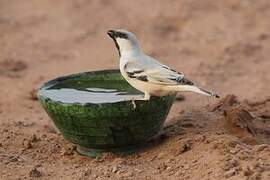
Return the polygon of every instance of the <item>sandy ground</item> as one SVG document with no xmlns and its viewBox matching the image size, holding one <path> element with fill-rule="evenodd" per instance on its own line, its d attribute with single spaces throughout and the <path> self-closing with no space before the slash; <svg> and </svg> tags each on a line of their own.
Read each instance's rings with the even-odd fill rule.
<svg viewBox="0 0 270 180">
<path fill-rule="evenodd" d="M 208 0 L 172 0 L 164 1 L 148 0 L 127 1 L 113 0 L 75 0 L 30 0 L 26 1 L 14 0 L 0 0 L 0 155 L 0 179 L 125 179 L 270 179 L 270 58 L 270 4 L 269 0 L 228 0 L 224 1 Z M 49 118 L 35 98 L 35 90 L 44 82 L 61 75 L 79 72 L 114 68 L 118 67 L 118 55 L 113 43 L 106 35 L 106 31 L 111 28 L 125 28 L 133 31 L 138 35 L 143 49 L 149 54 L 177 70 L 185 72 L 187 77 L 202 86 L 219 92 L 224 99 L 220 101 L 185 92 L 184 99 L 175 102 L 160 137 L 135 154 L 123 157 L 108 153 L 96 160 L 78 155 L 71 144 L 67 142 L 55 130 Z M 226 96 L 232 93 L 236 96 Z"/>
</svg>

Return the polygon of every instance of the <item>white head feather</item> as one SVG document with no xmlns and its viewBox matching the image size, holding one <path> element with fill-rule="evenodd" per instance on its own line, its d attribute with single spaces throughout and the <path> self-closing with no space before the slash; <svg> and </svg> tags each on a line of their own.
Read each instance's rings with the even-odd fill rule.
<svg viewBox="0 0 270 180">
<path fill-rule="evenodd" d="M 140 52 L 140 48 L 139 43 L 135 34 L 126 30 L 120 29 L 116 30 L 110 30 L 108 31 L 108 35 L 113 39 L 115 43 L 117 48 L 118 48 L 119 54 L 120 56 L 124 56 Z"/>
</svg>

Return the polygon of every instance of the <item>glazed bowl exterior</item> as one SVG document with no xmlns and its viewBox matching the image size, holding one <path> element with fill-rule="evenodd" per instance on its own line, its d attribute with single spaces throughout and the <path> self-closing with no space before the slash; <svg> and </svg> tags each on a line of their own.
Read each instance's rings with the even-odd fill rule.
<svg viewBox="0 0 270 180">
<path fill-rule="evenodd" d="M 93 150 L 102 151 L 116 151 L 130 147 L 136 146 L 147 141 L 155 136 L 161 129 L 174 100 L 175 95 L 160 97 L 151 97 L 149 101 L 135 100 L 136 108 L 131 100 L 109 103 L 66 103 L 54 100 L 43 95 L 41 91 L 64 81 L 86 81 L 89 83 L 98 81 L 110 86 L 112 88 L 131 89 L 135 92 L 136 90 L 131 87 L 123 78 L 118 70 L 102 70 L 104 71 L 86 72 L 77 74 L 69 75 L 52 80 L 44 84 L 40 89 L 38 95 L 38 99 L 65 139 L 77 145 L 78 145 L 78 151 L 82 154 L 89 155 L 89 151 Z"/>
</svg>

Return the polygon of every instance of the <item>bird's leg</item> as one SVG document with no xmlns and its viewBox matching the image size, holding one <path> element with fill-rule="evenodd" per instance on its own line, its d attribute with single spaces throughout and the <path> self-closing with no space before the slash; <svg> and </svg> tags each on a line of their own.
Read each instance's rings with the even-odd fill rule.
<svg viewBox="0 0 270 180">
<path fill-rule="evenodd" d="M 133 108 L 136 109 L 136 104 L 133 98 L 132 102 Z"/>
<path fill-rule="evenodd" d="M 146 92 L 145 93 L 143 97 L 142 97 L 131 99 L 133 100 L 137 100 L 146 101 L 150 99 L 150 94 Z"/>
<path fill-rule="evenodd" d="M 149 93 L 145 92 L 144 97 L 140 98 L 132 98 L 132 103 L 135 110 L 136 106 L 135 100 L 139 100 L 148 101 L 150 98 L 151 97 Z"/>
<path fill-rule="evenodd" d="M 145 101 L 150 99 L 150 97 L 151 97 L 149 93 L 145 92 L 144 99 L 142 100 L 146 100 Z"/>
</svg>

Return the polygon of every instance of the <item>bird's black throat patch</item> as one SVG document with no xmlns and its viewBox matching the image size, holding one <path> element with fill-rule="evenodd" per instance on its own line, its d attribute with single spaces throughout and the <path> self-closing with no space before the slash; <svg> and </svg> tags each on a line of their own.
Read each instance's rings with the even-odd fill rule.
<svg viewBox="0 0 270 180">
<path fill-rule="evenodd" d="M 121 56 L 121 54 L 119 45 L 116 40 L 118 38 L 128 39 L 128 34 L 120 31 L 113 30 L 109 30 L 107 33 L 113 40 L 118 51 L 120 58 Z"/>
<path fill-rule="evenodd" d="M 112 38 L 118 51 L 119 57 L 121 57 L 120 47 L 119 46 L 116 40 L 117 39 Z"/>
</svg>

